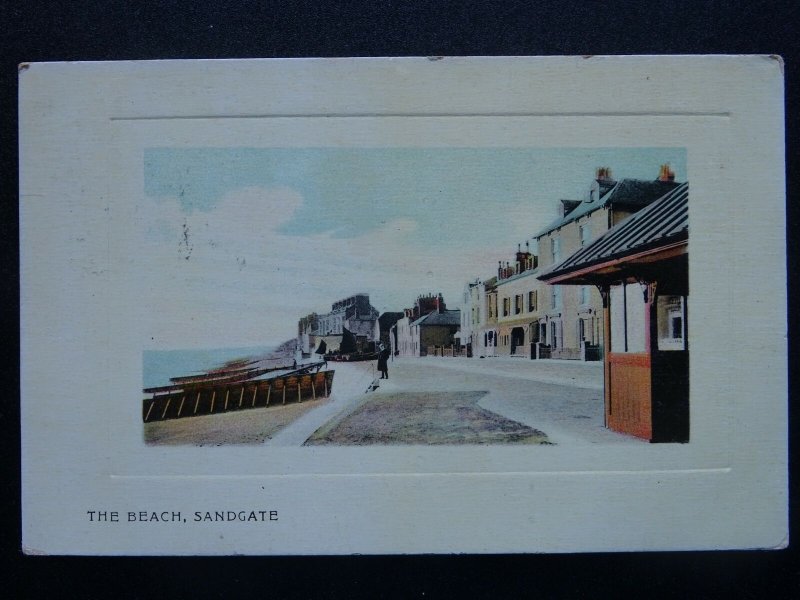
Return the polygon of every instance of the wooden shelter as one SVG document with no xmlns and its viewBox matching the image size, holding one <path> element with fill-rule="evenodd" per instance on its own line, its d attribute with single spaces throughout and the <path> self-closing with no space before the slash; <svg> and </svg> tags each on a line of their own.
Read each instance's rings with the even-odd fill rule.
<svg viewBox="0 0 800 600">
<path fill-rule="evenodd" d="M 540 279 L 551 284 L 574 285 L 597 285 L 603 300 L 604 322 L 604 375 L 606 424 L 609 428 L 657 442 L 687 442 L 689 438 L 689 356 L 687 311 L 688 283 L 688 183 L 684 183 L 610 229 L 605 234 L 541 275 Z"/>
</svg>

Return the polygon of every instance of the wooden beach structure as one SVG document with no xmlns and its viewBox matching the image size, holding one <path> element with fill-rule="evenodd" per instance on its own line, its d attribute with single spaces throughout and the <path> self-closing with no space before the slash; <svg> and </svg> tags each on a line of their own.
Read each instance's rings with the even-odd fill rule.
<svg viewBox="0 0 800 600">
<path fill-rule="evenodd" d="M 293 365 L 286 366 L 253 368 L 251 363 L 239 369 L 215 370 L 202 374 L 171 378 L 172 385 L 144 388 L 143 392 L 151 397 L 143 399 L 142 416 L 144 422 L 181 418 L 280 405 L 329 397 L 332 388 L 334 371 L 324 369 L 324 361 L 297 367 Z M 275 376 L 263 377 L 273 371 Z"/>
</svg>

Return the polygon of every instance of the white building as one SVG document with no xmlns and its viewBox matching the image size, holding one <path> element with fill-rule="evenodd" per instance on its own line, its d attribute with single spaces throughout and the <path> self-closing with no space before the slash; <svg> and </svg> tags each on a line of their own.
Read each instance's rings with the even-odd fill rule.
<svg viewBox="0 0 800 600">
<path fill-rule="evenodd" d="M 379 340 L 380 334 L 378 321 L 379 313 L 370 303 L 368 293 L 359 293 L 333 303 L 330 313 L 322 314 L 317 316 L 317 335 L 321 336 L 342 334 L 345 328 L 357 337 L 364 337 L 367 342 L 375 342 Z"/>
</svg>

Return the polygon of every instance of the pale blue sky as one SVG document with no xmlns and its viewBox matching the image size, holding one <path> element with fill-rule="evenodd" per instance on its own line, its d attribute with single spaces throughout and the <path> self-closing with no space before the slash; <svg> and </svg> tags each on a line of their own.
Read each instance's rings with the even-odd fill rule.
<svg viewBox="0 0 800 600">
<path fill-rule="evenodd" d="M 254 148 L 213 148 L 191 149 L 155 148 L 145 152 L 145 192 L 150 196 L 178 196 L 185 212 L 213 210 L 227 192 L 246 187 L 288 187 L 300 192 L 305 200 L 292 219 L 281 227 L 282 234 L 297 235 L 331 232 L 338 237 L 354 237 L 379 226 L 381 222 L 401 217 L 415 220 L 419 225 L 416 234 L 419 242 L 429 244 L 433 251 L 440 244 L 457 244 L 473 235 L 481 218 L 501 213 L 505 208 L 523 203 L 531 205 L 531 234 L 556 216 L 557 199 L 582 197 L 598 166 L 610 166 L 615 177 L 654 179 L 661 163 L 670 163 L 679 181 L 686 180 L 686 150 L 669 148 L 556 149 L 518 148 L 312 148 L 290 149 Z M 499 243 L 503 241 L 503 231 L 494 231 Z M 441 236 L 444 226 L 452 235 Z"/>
<path fill-rule="evenodd" d="M 296 148 L 151 148 L 144 154 L 144 190 L 147 197 L 136 213 L 149 252 L 142 254 L 142 289 L 171 289 L 168 313 L 157 293 L 152 302 L 152 330 L 165 339 L 162 347 L 181 347 L 188 338 L 194 345 L 239 346 L 283 341 L 294 333 L 298 316 L 328 310 L 332 302 L 355 292 L 368 292 L 379 311 L 396 311 L 412 305 L 418 294 L 442 291 L 449 307 L 457 307 L 466 281 L 493 276 L 498 260 L 510 260 L 517 247 L 557 217 L 560 198 L 582 199 L 600 166 L 610 167 L 615 178 L 656 179 L 660 165 L 669 162 L 680 182 L 687 179 L 684 148 Z M 197 313 L 214 314 L 212 332 L 207 319 L 192 320 Z"/>
</svg>

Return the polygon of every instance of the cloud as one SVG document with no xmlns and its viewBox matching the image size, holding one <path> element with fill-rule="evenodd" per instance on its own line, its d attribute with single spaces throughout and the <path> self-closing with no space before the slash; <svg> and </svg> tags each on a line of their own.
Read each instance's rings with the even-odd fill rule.
<svg viewBox="0 0 800 600">
<path fill-rule="evenodd" d="M 332 232 L 302 236 L 280 234 L 281 225 L 291 218 L 303 204 L 302 194 L 290 188 L 267 189 L 250 187 L 229 192 L 213 210 L 188 214 L 181 210 L 178 197 L 155 201 L 146 197 L 138 208 L 136 226 L 146 243 L 136 264 L 142 295 L 140 319 L 144 338 L 152 342 L 150 347 L 166 348 L 239 346 L 280 341 L 294 335 L 297 319 L 310 311 L 323 311 L 331 302 L 358 291 L 385 290 L 384 297 L 404 297 L 416 292 L 408 292 L 419 269 L 425 267 L 424 252 L 411 241 L 419 225 L 410 218 L 396 218 L 354 238 L 337 238 Z"/>
<path fill-rule="evenodd" d="M 518 242 L 530 236 L 531 210 L 526 204 L 511 206 L 501 214 L 483 215 L 479 221 L 468 215 L 458 218 L 475 220 L 471 228 L 449 219 L 439 219 L 433 235 L 413 218 L 405 217 L 389 218 L 359 235 L 343 239 L 333 231 L 304 235 L 283 234 L 281 226 L 298 214 L 305 200 L 296 189 L 247 187 L 228 192 L 212 210 L 184 213 L 177 198 L 143 199 L 137 211 L 137 228 L 145 243 L 136 265 L 141 299 L 139 316 L 144 342 L 149 348 L 205 348 L 267 344 L 294 336 L 298 317 L 313 311 L 324 312 L 332 302 L 356 292 L 368 292 L 378 310 L 398 310 L 411 305 L 418 294 L 442 291 L 450 308 L 457 308 L 464 284 L 476 277 L 491 277 L 497 260 L 509 260 Z M 467 238 L 455 236 L 466 230 L 476 232 Z"/>
</svg>

